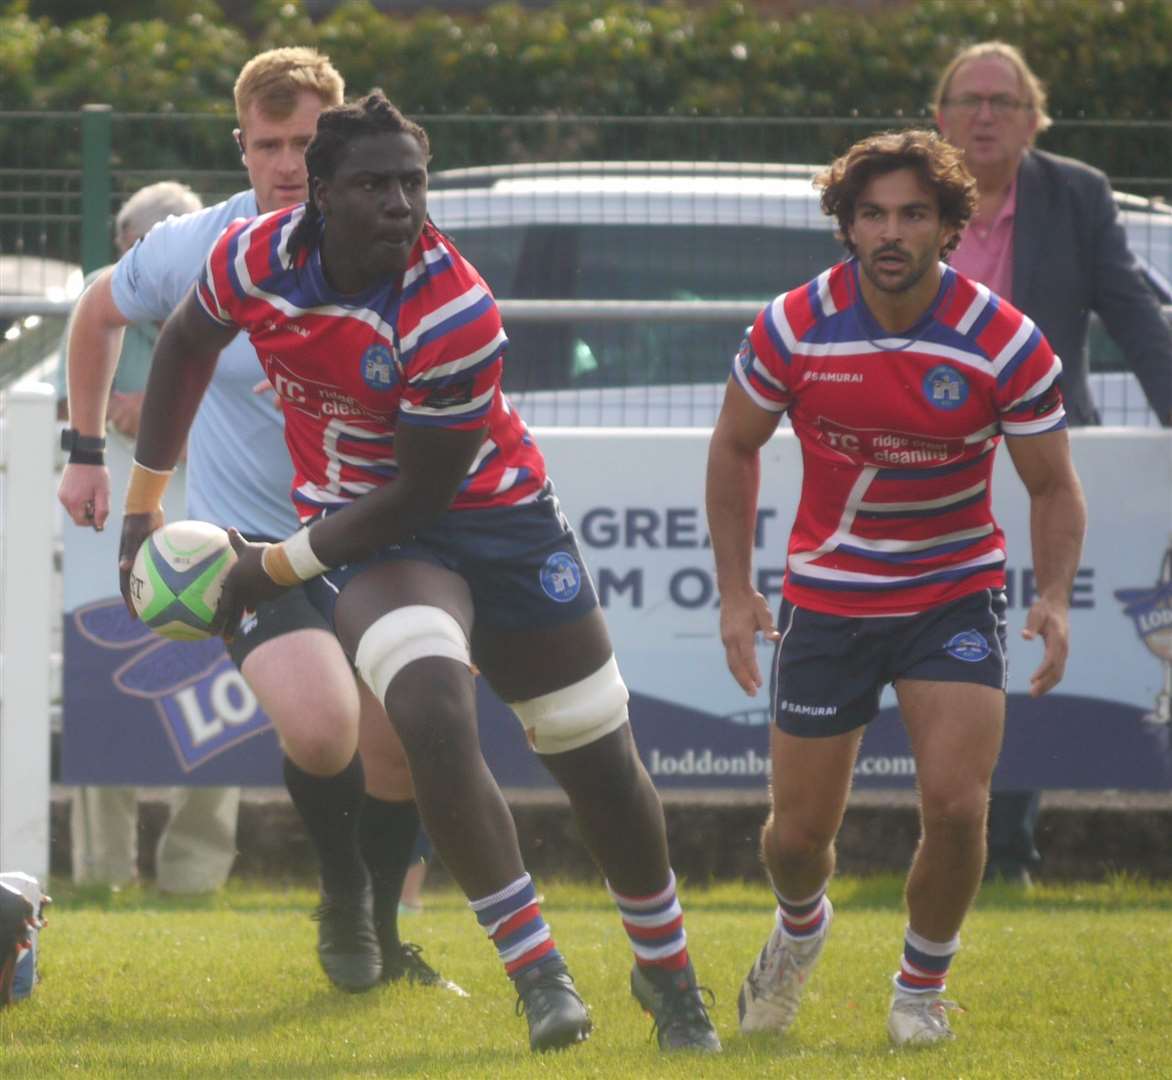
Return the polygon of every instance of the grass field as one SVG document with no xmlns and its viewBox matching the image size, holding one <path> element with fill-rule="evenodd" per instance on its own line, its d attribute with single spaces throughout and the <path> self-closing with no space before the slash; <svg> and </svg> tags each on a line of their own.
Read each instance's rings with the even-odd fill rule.
<svg viewBox="0 0 1172 1080">
<path fill-rule="evenodd" d="M 954 1017 L 955 1043 L 929 1050 L 893 1052 L 884 1029 L 890 977 L 897 963 L 904 922 L 895 878 L 836 881 L 834 931 L 795 1025 L 786 1039 L 740 1037 L 735 1027 L 738 985 L 771 925 L 764 886 L 724 885 L 683 891 L 692 952 L 703 983 L 716 993 L 714 1017 L 726 1047 L 721 1057 L 662 1057 L 649 1039 L 651 1024 L 627 994 L 629 954 L 620 924 L 600 887 L 544 881 L 545 913 L 593 1012 L 596 1032 L 585 1045 L 556 1055 L 531 1056 L 510 987 L 462 899 L 454 891 L 430 894 L 426 913 L 402 920 L 406 936 L 423 944 L 426 958 L 473 994 L 467 1001 L 435 990 L 393 986 L 355 997 L 332 991 L 316 966 L 311 891 L 234 883 L 219 897 L 181 902 L 134 888 L 118 894 L 60 888 L 42 939 L 41 983 L 32 999 L 0 1013 L 0 1077 L 608 1077 L 935 1078 L 1172 1077 L 1172 887 L 1121 879 L 1099 884 L 986 889 L 966 926 L 948 992 L 966 1011 Z"/>
</svg>

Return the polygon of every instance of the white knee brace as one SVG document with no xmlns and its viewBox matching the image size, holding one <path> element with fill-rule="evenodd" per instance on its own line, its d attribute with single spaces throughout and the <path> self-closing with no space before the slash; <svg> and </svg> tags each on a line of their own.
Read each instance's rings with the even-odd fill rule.
<svg viewBox="0 0 1172 1080">
<path fill-rule="evenodd" d="M 509 704 L 526 730 L 535 750 L 542 754 L 560 753 L 585 746 L 616 730 L 627 721 L 629 695 L 613 654 L 603 667 L 579 682 L 536 698 Z"/>
<path fill-rule="evenodd" d="M 470 649 L 462 628 L 453 616 L 440 608 L 424 605 L 409 605 L 390 612 L 377 620 L 362 634 L 356 653 L 356 666 L 363 680 L 381 702 L 385 702 L 386 692 L 392 680 L 410 662 L 427 657 L 447 657 L 471 667 Z"/>
</svg>

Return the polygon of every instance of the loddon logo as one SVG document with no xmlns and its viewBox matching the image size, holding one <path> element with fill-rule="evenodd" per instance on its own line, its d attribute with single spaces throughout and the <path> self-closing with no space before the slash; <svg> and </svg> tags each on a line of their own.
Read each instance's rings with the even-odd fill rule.
<svg viewBox="0 0 1172 1080">
<path fill-rule="evenodd" d="M 1130 616 L 1141 639 L 1150 652 L 1161 662 L 1163 669 L 1163 689 L 1157 693 L 1154 710 L 1145 717 L 1146 721 L 1167 725 L 1172 723 L 1172 543 L 1164 554 L 1157 582 L 1153 586 L 1115 590 L 1115 596 L 1123 605 L 1125 615 Z"/>
</svg>

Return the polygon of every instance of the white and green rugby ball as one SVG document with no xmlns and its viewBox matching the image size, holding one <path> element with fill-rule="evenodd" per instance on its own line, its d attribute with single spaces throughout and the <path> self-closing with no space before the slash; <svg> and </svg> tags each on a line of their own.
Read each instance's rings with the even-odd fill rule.
<svg viewBox="0 0 1172 1080">
<path fill-rule="evenodd" d="M 186 520 L 166 524 L 151 534 L 142 544 L 134 561 L 130 577 L 130 591 L 133 605 L 141 621 L 158 635 L 176 641 L 202 640 L 211 636 L 210 628 L 222 590 L 224 579 L 236 559 L 226 531 L 218 526 L 198 520 Z"/>
</svg>

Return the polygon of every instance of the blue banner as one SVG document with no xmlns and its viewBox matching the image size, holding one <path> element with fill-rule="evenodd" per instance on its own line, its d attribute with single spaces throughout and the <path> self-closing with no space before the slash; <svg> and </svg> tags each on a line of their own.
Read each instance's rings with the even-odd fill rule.
<svg viewBox="0 0 1172 1080">
<path fill-rule="evenodd" d="M 1041 660 L 1040 644 L 1021 641 L 1020 630 L 1033 597 L 1028 501 L 1003 451 L 995 473 L 996 513 L 1007 535 L 1010 675 L 1007 734 L 993 784 L 999 788 L 1172 789 L 1169 704 L 1172 699 L 1172 506 L 1172 441 L 1166 432 L 1104 430 L 1073 433 L 1075 459 L 1093 511 L 1072 598 L 1070 658 L 1062 684 L 1039 700 L 1028 696 L 1029 675 Z M 767 698 L 747 698 L 728 675 L 719 638 L 715 576 L 701 508 L 705 431 L 543 433 L 540 438 L 603 601 L 621 670 L 631 691 L 630 714 L 641 754 L 656 785 L 665 789 L 764 789 L 769 770 Z M 281 755 L 271 724 L 218 642 L 171 643 L 150 635 L 111 595 L 114 552 L 93 553 L 117 537 L 72 529 L 67 534 L 63 777 L 68 783 L 280 785 Z M 800 459 L 791 437 L 778 436 L 763 453 L 756 557 L 758 588 L 776 599 L 785 562 L 785 537 L 800 483 Z M 486 759 L 503 787 L 548 788 L 554 784 L 526 743 L 517 721 L 479 680 L 480 731 Z M 854 776 L 858 788 L 912 788 L 915 765 L 889 688 L 880 715 L 865 733 Z M 769 670 L 770 648 L 759 651 L 761 670 Z"/>
</svg>

